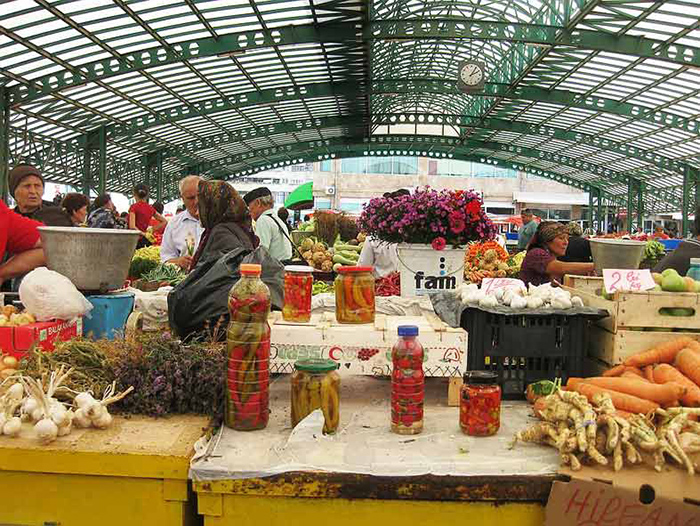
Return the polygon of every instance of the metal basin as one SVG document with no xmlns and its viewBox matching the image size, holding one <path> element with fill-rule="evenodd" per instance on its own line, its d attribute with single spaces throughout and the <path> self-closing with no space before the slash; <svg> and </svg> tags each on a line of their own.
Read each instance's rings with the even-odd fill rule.
<svg viewBox="0 0 700 526">
<path fill-rule="evenodd" d="M 88 291 L 105 291 L 122 288 L 127 277 L 129 268 L 140 234 L 134 230 L 103 229 L 72 227 L 38 227 L 46 256 L 48 268 L 68 277 L 78 289 Z"/>
<path fill-rule="evenodd" d="M 618 239 L 589 239 L 596 272 L 601 277 L 603 269 L 638 269 L 643 257 L 644 249 L 647 242 L 641 241 Z"/>
</svg>

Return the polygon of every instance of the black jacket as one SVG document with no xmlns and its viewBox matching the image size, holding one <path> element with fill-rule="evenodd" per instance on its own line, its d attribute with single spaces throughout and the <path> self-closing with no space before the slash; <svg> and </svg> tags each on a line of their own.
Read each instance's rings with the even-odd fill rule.
<svg viewBox="0 0 700 526">
<path fill-rule="evenodd" d="M 215 226 L 211 232 L 197 264 L 212 259 L 218 259 L 223 255 L 235 249 L 240 248 L 251 251 L 255 248 L 251 238 L 237 223 L 222 223 Z"/>
<path fill-rule="evenodd" d="M 17 206 L 13 210 L 18 214 L 40 222 L 47 226 L 74 227 L 73 222 L 61 208 L 48 201 L 42 201 L 42 207 L 32 212 L 26 213 L 22 213 Z"/>
<path fill-rule="evenodd" d="M 560 261 L 569 262 L 592 262 L 592 255 L 589 240 L 580 236 L 570 236 L 568 246 L 565 255 L 559 258 Z"/>
</svg>

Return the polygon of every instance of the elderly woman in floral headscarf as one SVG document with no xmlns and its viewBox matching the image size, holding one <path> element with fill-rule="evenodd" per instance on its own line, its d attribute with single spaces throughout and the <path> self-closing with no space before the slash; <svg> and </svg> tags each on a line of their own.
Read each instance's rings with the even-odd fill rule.
<svg viewBox="0 0 700 526">
<path fill-rule="evenodd" d="M 198 196 L 199 218 L 202 226 L 205 230 L 191 264 L 191 269 L 195 268 L 199 261 L 205 261 L 211 258 L 217 258 L 236 248 L 243 248 L 252 250 L 258 246 L 259 242 L 252 229 L 252 220 L 247 206 L 236 190 L 227 182 L 219 180 L 200 180 L 198 188 Z"/>
<path fill-rule="evenodd" d="M 569 231 L 566 225 L 552 221 L 546 222 L 542 221 L 538 227 L 528 246 L 526 256 L 521 266 L 520 279 L 527 284 L 539 285 L 550 282 L 554 279 L 561 282 L 564 274 L 583 275 L 588 275 L 594 272 L 594 263 L 565 262 L 558 259 L 565 256 L 569 240 Z"/>
</svg>

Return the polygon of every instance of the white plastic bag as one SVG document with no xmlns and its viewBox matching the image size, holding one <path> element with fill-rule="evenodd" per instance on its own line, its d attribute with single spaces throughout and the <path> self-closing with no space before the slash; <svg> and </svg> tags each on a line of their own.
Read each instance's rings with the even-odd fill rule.
<svg viewBox="0 0 700 526">
<path fill-rule="evenodd" d="M 94 306 L 84 297 L 67 277 L 43 267 L 39 267 L 26 275 L 21 282 L 19 289 L 19 297 L 26 310 L 39 321 L 46 321 L 54 319 L 69 320 L 88 313 Z"/>
</svg>

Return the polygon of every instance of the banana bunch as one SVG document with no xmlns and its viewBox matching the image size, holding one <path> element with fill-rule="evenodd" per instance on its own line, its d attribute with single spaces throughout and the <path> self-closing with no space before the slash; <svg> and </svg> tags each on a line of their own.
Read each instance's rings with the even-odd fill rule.
<svg viewBox="0 0 700 526">
<path fill-rule="evenodd" d="M 292 379 L 291 402 L 291 412 L 292 426 L 294 426 L 314 410 L 321 408 L 325 420 L 323 428 L 324 434 L 334 433 L 337 429 L 339 424 L 339 396 L 340 378 L 337 372 L 326 373 L 321 379 L 320 376 L 297 371 Z"/>
</svg>

